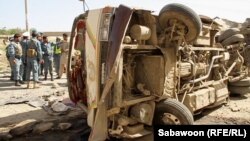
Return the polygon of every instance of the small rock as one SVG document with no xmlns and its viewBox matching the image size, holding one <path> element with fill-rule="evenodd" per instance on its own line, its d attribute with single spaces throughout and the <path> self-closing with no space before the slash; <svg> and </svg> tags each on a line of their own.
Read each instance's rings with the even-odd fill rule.
<svg viewBox="0 0 250 141">
<path fill-rule="evenodd" d="M 230 107 L 230 108 L 232 112 L 236 112 L 240 111 L 239 107 L 235 106 L 234 107 Z"/>
<path fill-rule="evenodd" d="M 68 117 L 72 118 L 79 117 L 86 117 L 86 115 L 84 111 L 82 110 L 72 110 L 74 111 L 70 111 L 67 116 Z"/>
<path fill-rule="evenodd" d="M 1 140 L 5 141 L 8 141 L 12 138 L 14 137 L 10 134 L 8 133 L 6 134 L 0 134 L 0 140 L 3 141 Z"/>
<path fill-rule="evenodd" d="M 52 88 L 59 88 L 60 87 L 57 83 L 53 83 L 52 86 Z"/>
<path fill-rule="evenodd" d="M 46 123 L 41 123 L 36 125 L 33 130 L 33 133 L 41 133 L 50 129 L 53 127 L 54 123 L 50 122 Z"/>
<path fill-rule="evenodd" d="M 71 123 L 59 123 L 58 126 L 60 130 L 65 130 L 69 129 L 72 125 Z"/>
<path fill-rule="evenodd" d="M 54 94 L 57 96 L 63 96 L 65 94 L 65 90 L 60 90 L 62 91 L 58 91 Z"/>
<path fill-rule="evenodd" d="M 11 130 L 8 128 L 0 128 L 0 140 L 8 140 L 12 138 L 12 134 L 11 136 L 9 132 Z"/>
<path fill-rule="evenodd" d="M 60 102 L 55 102 L 54 105 L 53 103 L 51 107 L 53 111 L 58 112 L 66 112 L 69 108 L 69 107 Z"/>
<path fill-rule="evenodd" d="M 27 133 L 32 130 L 33 125 L 37 123 L 38 122 L 34 119 L 30 119 L 23 121 L 18 124 L 10 130 L 11 135 L 21 135 Z"/>
<path fill-rule="evenodd" d="M 76 106 L 76 104 L 69 99 L 71 98 L 66 98 L 62 100 L 62 103 L 66 105 L 66 106 L 73 107 L 75 108 Z"/>
<path fill-rule="evenodd" d="M 28 102 L 29 105 L 35 107 L 43 107 L 41 106 L 46 105 L 49 103 L 47 102 L 46 102 L 42 99 L 39 98 L 39 99 L 32 100 Z"/>
</svg>

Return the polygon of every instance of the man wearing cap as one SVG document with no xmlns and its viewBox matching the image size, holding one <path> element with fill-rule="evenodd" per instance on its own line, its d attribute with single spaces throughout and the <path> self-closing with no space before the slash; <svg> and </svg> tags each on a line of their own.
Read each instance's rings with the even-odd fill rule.
<svg viewBox="0 0 250 141">
<path fill-rule="evenodd" d="M 30 88 L 30 74 L 32 70 L 33 72 L 33 77 L 34 81 L 33 84 L 33 88 L 38 88 L 37 84 L 38 80 L 38 64 L 41 63 L 43 63 L 42 56 L 41 46 L 39 40 L 38 42 L 37 37 L 36 39 L 38 33 L 36 31 L 32 31 L 32 37 L 28 44 L 27 55 L 27 67 L 26 80 L 28 81 L 27 86 L 27 88 Z M 39 62 L 38 61 L 39 59 Z"/>
<path fill-rule="evenodd" d="M 60 79 L 61 78 L 64 71 L 65 67 L 67 68 L 68 55 L 69 49 L 68 36 L 65 32 L 63 35 L 63 40 L 60 44 L 61 50 L 61 54 L 60 65 L 59 74 L 57 78 L 58 79 Z"/>
<path fill-rule="evenodd" d="M 22 78 L 20 74 L 20 67 L 22 63 L 22 48 L 19 42 L 20 42 L 21 38 L 21 35 L 17 33 L 17 34 L 14 35 L 14 41 L 9 44 L 8 48 L 7 52 L 8 50 L 9 59 L 13 67 L 14 78 L 15 82 L 15 86 L 21 86 L 20 82 L 22 81 Z"/>
<path fill-rule="evenodd" d="M 44 80 L 47 80 L 48 70 L 49 72 L 51 77 L 51 81 L 55 80 L 53 78 L 53 46 L 52 48 L 51 43 L 48 42 L 48 40 L 47 36 L 43 36 L 42 49 L 43 54 L 44 66 L 44 73 L 45 77 Z"/>
<path fill-rule="evenodd" d="M 26 77 L 27 63 L 27 56 L 26 54 L 28 46 L 29 39 L 30 33 L 28 32 L 24 32 L 23 35 L 22 41 L 20 43 L 22 47 L 23 54 L 22 59 L 22 63 L 23 65 L 21 67 L 21 72 L 23 80 L 26 81 Z"/>
</svg>

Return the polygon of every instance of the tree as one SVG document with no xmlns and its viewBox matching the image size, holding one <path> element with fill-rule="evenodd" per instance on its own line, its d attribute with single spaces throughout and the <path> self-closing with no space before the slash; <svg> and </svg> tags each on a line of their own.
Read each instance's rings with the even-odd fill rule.
<svg viewBox="0 0 250 141">
<path fill-rule="evenodd" d="M 0 35 L 11 35 L 17 33 L 21 33 L 25 32 L 25 30 L 18 28 L 13 28 L 11 29 L 0 29 Z"/>
</svg>

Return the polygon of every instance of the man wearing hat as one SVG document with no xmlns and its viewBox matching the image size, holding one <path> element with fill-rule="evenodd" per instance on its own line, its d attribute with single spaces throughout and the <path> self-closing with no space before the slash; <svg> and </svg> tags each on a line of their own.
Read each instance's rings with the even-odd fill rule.
<svg viewBox="0 0 250 141">
<path fill-rule="evenodd" d="M 20 74 L 20 67 L 22 63 L 22 48 L 19 42 L 20 42 L 21 38 L 21 35 L 17 33 L 17 34 L 14 35 L 14 41 L 9 44 L 8 48 L 7 52 L 8 50 L 9 59 L 13 67 L 14 78 L 15 82 L 15 86 L 21 86 L 20 82 L 22 82 L 22 78 Z"/>
<path fill-rule="evenodd" d="M 58 79 L 60 79 L 61 78 L 65 68 L 67 68 L 68 55 L 69 49 L 68 36 L 65 32 L 63 35 L 63 41 L 60 43 L 61 53 L 60 65 L 59 74 L 57 78 Z"/>
<path fill-rule="evenodd" d="M 27 68 L 26 79 L 28 82 L 27 84 L 27 88 L 30 88 L 30 74 L 32 70 L 33 72 L 33 77 L 34 81 L 33 84 L 33 88 L 38 88 L 37 84 L 38 82 L 38 64 L 41 63 L 43 63 L 42 56 L 41 45 L 37 38 L 38 33 L 36 31 L 32 31 L 32 37 L 28 44 L 27 53 Z M 38 61 L 39 59 L 39 62 Z"/>
<path fill-rule="evenodd" d="M 23 54 L 22 61 L 23 65 L 21 67 L 21 72 L 23 80 L 26 81 L 26 77 L 27 63 L 27 54 L 26 56 L 28 45 L 30 33 L 28 32 L 24 32 L 23 35 L 22 41 L 20 43 L 22 47 Z"/>
</svg>

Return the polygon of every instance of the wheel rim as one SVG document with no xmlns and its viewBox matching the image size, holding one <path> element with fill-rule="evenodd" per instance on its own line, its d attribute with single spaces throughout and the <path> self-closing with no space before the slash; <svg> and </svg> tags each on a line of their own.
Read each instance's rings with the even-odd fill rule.
<svg viewBox="0 0 250 141">
<path fill-rule="evenodd" d="M 180 125 L 181 124 L 179 118 L 178 118 L 174 115 L 170 113 L 164 113 L 162 119 L 162 120 L 164 123 L 165 124 Z"/>
</svg>

